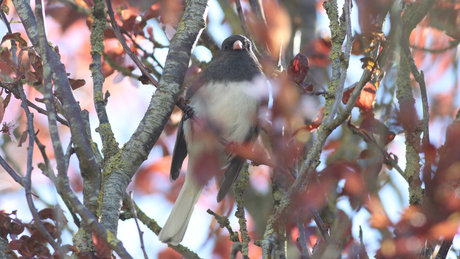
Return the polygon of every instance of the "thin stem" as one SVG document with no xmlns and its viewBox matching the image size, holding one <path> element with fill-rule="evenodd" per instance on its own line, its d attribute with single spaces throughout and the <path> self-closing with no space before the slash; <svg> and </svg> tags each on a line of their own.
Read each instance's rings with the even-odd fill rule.
<svg viewBox="0 0 460 259">
<path fill-rule="evenodd" d="M 124 50 L 131 58 L 141 71 L 142 72 L 144 76 L 146 76 L 155 87 L 158 87 L 158 81 L 155 80 L 148 71 L 145 67 L 139 60 L 135 54 L 128 46 L 120 31 L 119 27 L 115 19 L 114 13 L 112 7 L 111 0 L 106 0 L 107 7 L 108 9 L 108 13 L 110 17 L 110 21 L 115 34 L 118 40 L 123 47 Z"/>
</svg>

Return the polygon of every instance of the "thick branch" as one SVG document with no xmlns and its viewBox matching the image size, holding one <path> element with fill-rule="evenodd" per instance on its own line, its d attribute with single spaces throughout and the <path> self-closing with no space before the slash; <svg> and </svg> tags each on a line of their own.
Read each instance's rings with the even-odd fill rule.
<svg viewBox="0 0 460 259">
<path fill-rule="evenodd" d="M 114 233 L 116 233 L 118 218 L 122 200 L 128 184 L 141 163 L 147 159 L 148 155 L 159 137 L 172 112 L 178 97 L 188 65 L 192 51 L 198 39 L 201 32 L 205 26 L 205 19 L 208 5 L 206 0 L 198 0 L 194 1 L 188 1 L 182 18 L 178 26 L 177 32 L 172 39 L 164 70 L 157 91 L 156 91 L 144 116 L 135 132 L 118 156 L 115 156 L 113 160 L 109 161 L 111 170 L 107 170 L 107 177 L 103 187 L 101 213 L 101 223 Z"/>
</svg>

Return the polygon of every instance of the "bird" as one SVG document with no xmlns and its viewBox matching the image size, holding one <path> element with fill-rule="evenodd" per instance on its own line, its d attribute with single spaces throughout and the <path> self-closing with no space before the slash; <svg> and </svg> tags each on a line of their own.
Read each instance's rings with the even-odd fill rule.
<svg viewBox="0 0 460 259">
<path fill-rule="evenodd" d="M 254 144 L 259 135 L 258 116 L 261 99 L 256 95 L 258 78 L 264 79 L 262 67 L 254 53 L 250 40 L 243 35 L 233 35 L 223 41 L 221 49 L 194 83 L 187 88 L 185 97 L 199 121 L 188 118 L 185 112 L 179 124 L 172 159 L 170 173 L 170 180 L 174 181 L 179 177 L 184 159 L 189 155 L 187 170 L 184 183 L 171 212 L 159 236 L 160 241 L 174 245 L 178 245 L 183 239 L 193 211 L 204 187 L 212 177 L 223 174 L 223 180 L 217 196 L 217 202 L 221 202 L 237 179 L 246 159 L 225 151 L 225 147 L 219 139 L 238 144 Z"/>
</svg>

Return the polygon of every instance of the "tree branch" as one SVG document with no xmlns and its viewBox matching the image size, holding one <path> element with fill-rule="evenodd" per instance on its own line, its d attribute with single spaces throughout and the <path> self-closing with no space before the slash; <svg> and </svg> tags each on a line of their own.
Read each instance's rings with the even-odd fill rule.
<svg viewBox="0 0 460 259">
<path fill-rule="evenodd" d="M 107 7 L 108 9 L 108 13 L 110 17 L 110 21 L 115 34 L 118 40 L 122 46 L 124 50 L 130 57 L 142 72 L 143 75 L 147 77 L 154 86 L 158 87 L 158 83 L 151 75 L 145 67 L 139 60 L 136 55 L 129 47 L 126 42 L 121 33 L 118 25 L 115 19 L 115 18 L 111 3 L 111 0 L 106 0 Z"/>
<path fill-rule="evenodd" d="M 148 155 L 159 137 L 171 114 L 177 100 L 189 62 L 192 50 L 195 46 L 201 32 L 205 26 L 205 19 L 208 5 L 206 0 L 187 1 L 187 3 L 184 14 L 172 39 L 165 66 L 159 85 L 140 124 L 131 138 L 125 145 L 123 150 L 112 159 L 107 166 L 106 176 L 101 197 L 101 223 L 111 231 L 116 233 L 121 204 L 124 195 L 128 184 L 141 163 L 147 159 Z"/>
</svg>

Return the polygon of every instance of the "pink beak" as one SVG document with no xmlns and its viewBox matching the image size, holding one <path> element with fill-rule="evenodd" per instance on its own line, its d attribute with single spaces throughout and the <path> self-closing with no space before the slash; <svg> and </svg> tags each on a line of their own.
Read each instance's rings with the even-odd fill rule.
<svg viewBox="0 0 460 259">
<path fill-rule="evenodd" d="M 243 45 L 241 41 L 238 40 L 234 42 L 233 46 L 233 50 L 239 49 L 240 50 L 244 49 L 243 48 Z"/>
</svg>

